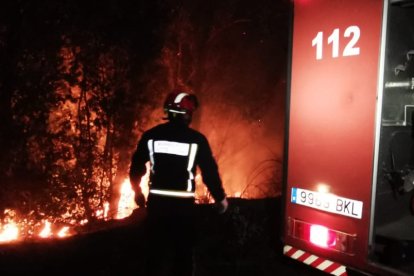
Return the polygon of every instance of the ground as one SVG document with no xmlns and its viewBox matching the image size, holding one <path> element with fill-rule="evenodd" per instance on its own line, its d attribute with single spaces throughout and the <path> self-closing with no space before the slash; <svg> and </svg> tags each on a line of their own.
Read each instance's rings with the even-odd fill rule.
<svg viewBox="0 0 414 276">
<path fill-rule="evenodd" d="M 195 269 L 195 276 L 226 275 L 237 276 L 252 275 L 256 276 L 279 275 L 321 275 L 321 273 L 304 266 L 282 256 L 281 252 L 282 248 L 280 236 L 281 222 L 281 208 L 280 198 L 271 198 L 255 200 L 230 199 L 231 208 L 225 215 L 217 215 L 212 209 L 211 205 L 199 205 L 197 226 L 198 232 L 194 255 Z M 142 249 L 142 243 L 145 238 L 142 225 L 145 218 L 145 212 L 137 210 L 128 218 L 121 220 L 103 223 L 100 228 L 62 240 L 43 240 L 0 245 L 0 275 L 104 275 L 143 275 L 142 270 L 145 253 Z"/>
</svg>

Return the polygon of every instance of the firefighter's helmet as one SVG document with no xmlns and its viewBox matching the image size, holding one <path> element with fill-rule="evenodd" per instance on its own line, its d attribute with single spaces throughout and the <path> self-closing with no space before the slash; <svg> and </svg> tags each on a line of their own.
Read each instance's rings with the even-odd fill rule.
<svg viewBox="0 0 414 276">
<path fill-rule="evenodd" d="M 169 113 L 184 114 L 190 115 L 191 116 L 193 112 L 197 109 L 198 105 L 198 101 L 196 95 L 185 92 L 171 92 L 167 97 L 164 104 L 164 110 Z"/>
</svg>

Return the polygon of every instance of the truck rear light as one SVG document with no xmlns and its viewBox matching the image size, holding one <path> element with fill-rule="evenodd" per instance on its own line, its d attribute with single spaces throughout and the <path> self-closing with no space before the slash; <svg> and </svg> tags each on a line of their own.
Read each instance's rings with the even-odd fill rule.
<svg viewBox="0 0 414 276">
<path fill-rule="evenodd" d="M 327 228 L 323 226 L 319 225 L 310 225 L 310 230 L 309 241 L 314 244 L 318 246 L 328 248 L 326 247 L 331 247 L 335 246 L 336 242 L 336 237 L 335 233 L 331 231 Z"/>
<path fill-rule="evenodd" d="M 288 223 L 288 234 L 293 237 L 302 240 L 319 247 L 323 248 L 338 251 L 350 255 L 355 255 L 354 246 L 356 239 L 356 234 L 351 234 L 340 231 L 333 229 L 328 228 L 322 225 L 317 224 L 313 224 L 299 220 L 291 218 L 289 218 Z"/>
</svg>

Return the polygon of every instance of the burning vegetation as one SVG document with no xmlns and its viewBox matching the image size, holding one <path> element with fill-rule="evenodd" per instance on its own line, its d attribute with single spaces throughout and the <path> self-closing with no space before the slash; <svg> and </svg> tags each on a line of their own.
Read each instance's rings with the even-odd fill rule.
<svg viewBox="0 0 414 276">
<path fill-rule="evenodd" d="M 0 243 L 29 239 L 62 238 L 76 234 L 80 226 L 101 221 L 126 218 L 136 207 L 127 175 L 131 155 L 142 132 L 163 120 L 161 105 L 165 94 L 177 87 L 194 91 L 200 99 L 201 109 L 193 125 L 209 137 L 220 168 L 226 191 L 230 197 L 255 198 L 273 197 L 279 193 L 282 148 L 286 45 L 277 37 L 286 38 L 288 19 L 281 6 L 287 6 L 289 1 L 265 1 L 253 7 L 249 1 L 179 4 L 172 1 L 127 1 L 120 3 L 105 1 L 100 4 L 103 10 L 98 12 L 95 5 L 78 1 L 44 1 L 38 4 L 27 1 L 11 1 L 0 10 L 0 59 L 4 63 L 0 67 L 0 144 L 2 152 L 0 159 Z M 209 203 L 211 199 L 198 175 L 197 198 L 198 203 Z M 149 180 L 144 176 L 143 184 Z"/>
<path fill-rule="evenodd" d="M 36 239 L 49 238 L 63 238 L 71 236 L 77 233 L 80 226 L 89 223 L 86 219 L 79 222 L 74 220 L 63 223 L 58 219 L 54 220 L 58 223 L 53 223 L 48 220 L 36 221 L 28 219 L 27 217 L 19 218 L 15 210 L 7 209 L 4 212 L 4 218 L 0 226 L 0 243 L 4 243 Z M 114 217 L 109 217 L 109 203 L 105 201 L 103 209 L 97 209 L 95 215 L 96 218 L 101 220 L 122 219 L 130 216 L 134 209 L 139 207 L 134 203 L 134 193 L 131 188 L 130 181 L 126 179 L 121 186 L 119 201 L 116 209 L 116 213 Z M 143 188 L 148 187 L 144 182 Z M 143 178 L 143 181 L 148 179 Z"/>
</svg>

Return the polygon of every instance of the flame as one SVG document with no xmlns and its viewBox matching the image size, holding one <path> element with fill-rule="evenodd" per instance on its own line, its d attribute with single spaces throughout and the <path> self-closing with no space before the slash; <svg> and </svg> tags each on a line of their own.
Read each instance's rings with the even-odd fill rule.
<svg viewBox="0 0 414 276">
<path fill-rule="evenodd" d="M 44 227 L 39 234 L 39 237 L 44 238 L 48 238 L 52 236 L 51 225 L 51 223 L 50 222 L 46 220 L 45 222 L 45 226 Z"/>
<path fill-rule="evenodd" d="M 19 231 L 18 227 L 16 223 L 12 221 L 13 222 L 10 222 L 4 226 L 1 233 L 0 234 L 0 242 L 7 242 L 15 240 L 17 240 L 19 235 Z"/>
<path fill-rule="evenodd" d="M 149 190 L 149 182 L 150 168 L 150 164 L 148 161 L 146 164 L 146 172 L 144 176 L 143 175 L 140 182 L 140 186 L 143 194 L 144 194 L 145 198 L 148 198 Z"/>
<path fill-rule="evenodd" d="M 32 238 L 36 235 L 34 229 L 38 223 L 27 219 L 17 220 L 16 210 L 6 209 L 4 212 L 6 216 L 2 224 L 0 221 L 0 243 L 13 241 L 25 238 L 25 237 Z M 134 200 L 135 193 L 132 189 L 129 178 L 128 178 L 123 181 L 120 190 L 120 197 L 117 208 L 116 219 L 122 219 L 132 214 L 133 210 L 138 207 Z M 48 238 L 57 237 L 61 238 L 73 235 L 73 229 L 69 226 L 64 226 L 58 231 L 53 231 L 54 226 L 49 220 L 44 220 L 42 229 L 40 231 L 37 236 L 44 239 Z M 104 202 L 102 209 L 95 210 L 96 218 L 107 220 L 109 217 L 110 206 L 109 202 Z M 147 163 L 147 172 L 141 179 L 140 186 L 145 197 L 148 198 L 149 189 L 148 185 L 149 179 L 149 163 Z M 78 222 L 72 221 L 80 225 L 84 225 L 88 223 L 87 219 Z M 20 236 L 20 229 L 26 229 L 24 234 Z"/>
<path fill-rule="evenodd" d="M 135 193 L 132 188 L 129 178 L 124 180 L 121 186 L 120 193 L 120 198 L 118 204 L 116 219 L 121 219 L 127 217 L 131 215 L 134 209 L 138 207 L 135 202 L 134 197 L 135 199 Z M 148 199 L 149 189 L 149 178 L 150 164 L 148 161 L 146 164 L 146 173 L 142 177 L 140 182 L 140 186 L 143 194 Z"/>
<path fill-rule="evenodd" d="M 135 194 L 133 190 L 132 189 L 129 179 L 125 179 L 121 186 L 120 195 L 121 193 L 120 198 L 118 204 L 117 216 L 116 217 L 117 219 L 121 219 L 126 217 L 130 215 L 136 207 L 136 205 L 134 199 Z"/>
<path fill-rule="evenodd" d="M 52 225 L 49 221 L 45 221 L 45 223 L 44 227 L 39 234 L 39 237 L 44 238 L 49 238 L 53 236 L 54 235 L 52 231 Z M 69 226 L 65 226 L 61 228 L 56 234 L 57 237 L 61 238 L 70 236 L 69 230 L 70 232 L 70 228 Z"/>
<path fill-rule="evenodd" d="M 17 220 L 16 210 L 6 209 L 4 212 L 6 216 L 2 225 L 0 221 L 0 243 L 13 241 L 26 238 L 32 238 L 36 235 L 34 229 L 39 223 L 25 219 Z M 122 219 L 131 215 L 134 209 L 138 208 L 134 199 L 135 195 L 128 177 L 122 183 L 120 190 L 120 198 L 118 202 L 115 219 Z M 73 229 L 69 226 L 63 226 L 57 231 L 53 231 L 54 225 L 48 220 L 42 221 L 43 227 L 37 235 L 41 238 L 51 238 L 56 237 L 61 238 L 70 236 L 74 234 Z M 205 202 L 205 200 L 210 203 L 214 201 L 209 195 L 207 188 L 202 183 L 202 178 L 200 174 L 197 174 L 195 179 L 199 198 L 206 197 L 201 202 Z M 150 170 L 148 161 L 147 165 L 147 172 L 141 179 L 140 186 L 146 199 L 149 193 L 149 174 Z M 109 219 L 109 214 L 110 206 L 109 202 L 105 202 L 102 208 L 95 211 L 96 218 L 105 220 Z M 88 223 L 87 218 L 79 222 L 74 221 L 70 223 L 75 223 L 78 225 L 84 225 Z M 239 197 L 240 193 L 239 192 L 234 195 Z M 25 229 L 23 234 L 19 233 L 23 229 Z"/>
<path fill-rule="evenodd" d="M 60 231 L 57 234 L 57 236 L 61 238 L 69 236 L 69 227 L 67 226 L 63 227 L 62 227 Z"/>
<path fill-rule="evenodd" d="M 104 212 L 103 214 L 105 219 L 108 218 L 109 209 L 110 205 L 109 202 L 105 202 L 104 205 Z"/>
<path fill-rule="evenodd" d="M 110 205 L 109 202 L 105 202 L 102 209 L 99 209 L 95 211 L 95 214 L 98 219 L 102 219 L 107 220 L 108 218 L 109 211 L 110 207 L 109 209 Z"/>
</svg>

